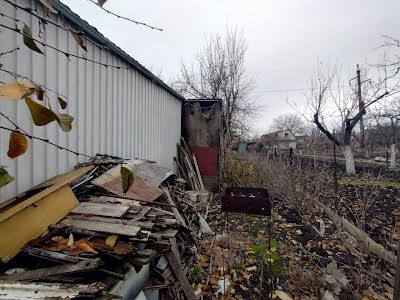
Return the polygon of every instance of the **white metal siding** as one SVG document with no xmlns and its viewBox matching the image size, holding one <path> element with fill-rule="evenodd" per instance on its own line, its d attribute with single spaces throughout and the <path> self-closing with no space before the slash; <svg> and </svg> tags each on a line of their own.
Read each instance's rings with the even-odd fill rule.
<svg viewBox="0 0 400 300">
<path fill-rule="evenodd" d="M 179 140 L 181 129 L 181 101 L 165 89 L 157 85 L 134 69 L 121 69 L 109 68 L 71 57 L 71 62 L 61 53 L 39 46 L 44 51 L 45 56 L 32 51 L 23 44 L 22 35 L 0 27 L 0 53 L 20 46 L 20 51 L 0 57 L 3 68 L 26 76 L 66 97 L 69 106 L 65 111 L 75 118 L 72 131 L 65 134 L 55 122 L 39 128 L 33 124 L 29 111 L 22 100 L 17 102 L 0 99 L 0 111 L 7 115 L 27 132 L 39 137 L 45 138 L 69 149 L 92 156 L 98 153 L 114 155 L 126 158 L 143 158 L 156 161 L 164 166 L 173 168 L 173 158 L 176 153 L 176 144 Z M 7 157 L 9 133 L 0 129 L 0 165 L 6 166 L 9 173 L 16 177 L 15 181 L 0 190 L 0 203 L 5 200 L 53 176 L 71 169 L 79 162 L 87 161 L 86 157 L 80 157 L 39 141 L 30 141 L 29 152 L 13 161 Z M 106 64 L 129 67 L 127 63 L 108 50 L 102 49 L 93 43 L 87 42 L 87 53 L 78 46 L 71 34 L 48 23 L 42 37 L 44 42 L 73 54 L 84 55 L 89 58 Z M 17 10 L 6 2 L 0 2 L 0 11 L 10 16 L 23 20 L 32 30 L 34 38 L 39 35 L 39 23 L 38 19 L 21 10 Z M 53 110 L 63 111 L 58 107 L 56 94 L 46 91 L 51 100 Z M 12 28 L 16 27 L 16 22 L 0 16 L 0 22 Z M 12 76 L 0 71 L 0 81 L 7 82 L 14 80 Z M 71 26 L 64 20 L 53 16 L 52 20 L 66 27 Z M 13 128 L 12 124 L 0 116 L 0 125 Z M 17 3 L 26 7 L 32 4 L 30 0 L 18 0 Z M 38 3 L 38 14 L 45 16 Z"/>
</svg>

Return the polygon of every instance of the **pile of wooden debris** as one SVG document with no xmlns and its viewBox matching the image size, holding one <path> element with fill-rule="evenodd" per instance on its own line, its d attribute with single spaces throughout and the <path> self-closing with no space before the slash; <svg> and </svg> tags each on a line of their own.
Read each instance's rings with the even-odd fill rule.
<svg viewBox="0 0 400 300">
<path fill-rule="evenodd" d="M 195 295 L 186 275 L 202 246 L 199 239 L 203 233 L 212 233 L 207 223 L 208 199 L 202 191 L 200 198 L 194 191 L 187 192 L 185 180 L 179 180 L 167 169 L 152 162 L 140 160 L 126 161 L 111 156 L 97 156 L 94 160 L 80 165 L 73 171 L 53 178 L 23 194 L 0 205 L 0 261 L 0 281 L 1 299 L 89 298 L 112 299 L 194 299 Z M 122 177 L 120 171 L 122 165 L 130 168 L 134 175 L 133 183 L 126 193 L 122 192 Z M 197 170 L 192 168 L 189 188 L 201 178 Z"/>
</svg>

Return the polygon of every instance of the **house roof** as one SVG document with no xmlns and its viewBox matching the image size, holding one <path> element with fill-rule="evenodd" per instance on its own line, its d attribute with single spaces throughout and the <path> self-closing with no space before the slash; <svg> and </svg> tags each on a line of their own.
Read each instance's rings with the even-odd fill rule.
<svg viewBox="0 0 400 300">
<path fill-rule="evenodd" d="M 296 139 L 292 133 L 293 138 L 289 137 L 285 137 L 283 138 L 279 136 L 279 132 L 280 133 L 288 131 L 290 132 L 290 130 L 280 130 L 282 131 L 278 131 L 267 134 L 261 136 L 261 139 L 268 142 L 275 142 L 292 141 L 296 141 Z"/>
<path fill-rule="evenodd" d="M 104 47 L 105 47 L 111 52 L 122 59 L 127 63 L 134 69 L 157 85 L 161 87 L 167 91 L 174 96 L 183 101 L 186 99 L 179 94 L 173 89 L 156 76 L 137 61 L 130 56 L 120 48 L 112 42 L 99 32 L 96 28 L 92 26 L 87 22 L 83 20 L 80 16 L 72 11 L 69 7 L 62 3 L 58 0 L 53 0 L 52 3 L 53 7 L 57 10 L 60 15 L 76 26 L 86 34 L 92 40 Z"/>
</svg>

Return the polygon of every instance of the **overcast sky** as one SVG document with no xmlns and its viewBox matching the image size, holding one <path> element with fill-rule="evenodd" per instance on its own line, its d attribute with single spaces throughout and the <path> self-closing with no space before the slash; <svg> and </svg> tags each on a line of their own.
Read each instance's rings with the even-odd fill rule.
<svg viewBox="0 0 400 300">
<path fill-rule="evenodd" d="M 272 119 L 279 114 L 292 111 L 286 99 L 299 104 L 303 103 L 307 87 L 307 82 L 314 72 L 318 61 L 331 64 L 340 63 L 347 75 L 355 71 L 356 64 L 366 62 L 375 63 L 381 50 L 376 48 L 383 43 L 382 35 L 388 35 L 400 38 L 400 1 L 396 0 L 225 0 L 108 0 L 105 7 L 119 14 L 163 28 L 163 32 L 155 31 L 121 20 L 109 15 L 86 0 L 61 0 L 70 8 L 134 58 L 157 75 L 161 73 L 165 79 L 172 79 L 178 74 L 181 60 L 190 63 L 198 49 L 202 47 L 206 37 L 219 33 L 223 34 L 227 27 L 237 26 L 243 29 L 248 43 L 247 66 L 257 85 L 254 96 L 265 108 L 259 119 L 254 121 L 254 131 L 260 133 L 267 131 Z"/>
</svg>

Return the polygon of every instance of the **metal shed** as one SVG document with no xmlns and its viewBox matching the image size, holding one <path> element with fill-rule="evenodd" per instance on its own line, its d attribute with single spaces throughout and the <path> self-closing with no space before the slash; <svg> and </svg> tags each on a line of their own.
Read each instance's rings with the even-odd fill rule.
<svg viewBox="0 0 400 300">
<path fill-rule="evenodd" d="M 87 40 L 87 52 L 79 46 L 71 33 L 49 23 L 42 26 L 38 18 L 3 0 L 0 1 L 0 23 L 9 27 L 22 29 L 23 24 L 8 17 L 20 20 L 30 27 L 34 37 L 68 53 L 88 58 L 87 60 L 70 57 L 39 44 L 45 55 L 34 52 L 24 45 L 22 35 L 4 28 L 0 29 L 0 53 L 19 47 L 20 50 L 0 57 L 0 82 L 11 82 L 16 78 L 5 71 L 9 71 L 25 76 L 48 89 L 47 94 L 51 98 L 53 110 L 61 112 L 57 104 L 57 93 L 67 100 L 68 106 L 65 112 L 75 117 L 72 132 L 64 133 L 55 122 L 42 127 L 35 126 L 27 107 L 22 101 L 9 101 L 0 99 L 1 111 L 30 134 L 46 139 L 72 150 L 92 156 L 98 153 L 113 155 L 125 158 L 142 158 L 156 161 L 166 167 L 173 168 L 173 158 L 176 154 L 176 145 L 179 141 L 181 130 L 181 111 L 183 98 L 172 89 L 74 13 L 66 6 L 56 0 L 52 1 L 54 7 L 59 13 L 48 16 L 38 0 L 8 0 L 22 7 L 30 7 L 37 15 L 55 22 L 63 27 L 83 31 Z M 26 154 L 14 160 L 7 157 L 8 144 L 10 132 L 0 130 L 0 162 L 16 180 L 0 190 L 0 202 L 36 185 L 51 177 L 66 171 L 88 158 L 72 154 L 40 141 L 30 141 L 29 149 Z M 0 115 L 0 125 L 13 128 L 12 124 Z M 120 69 L 107 67 L 101 64 L 120 66 Z"/>
</svg>

